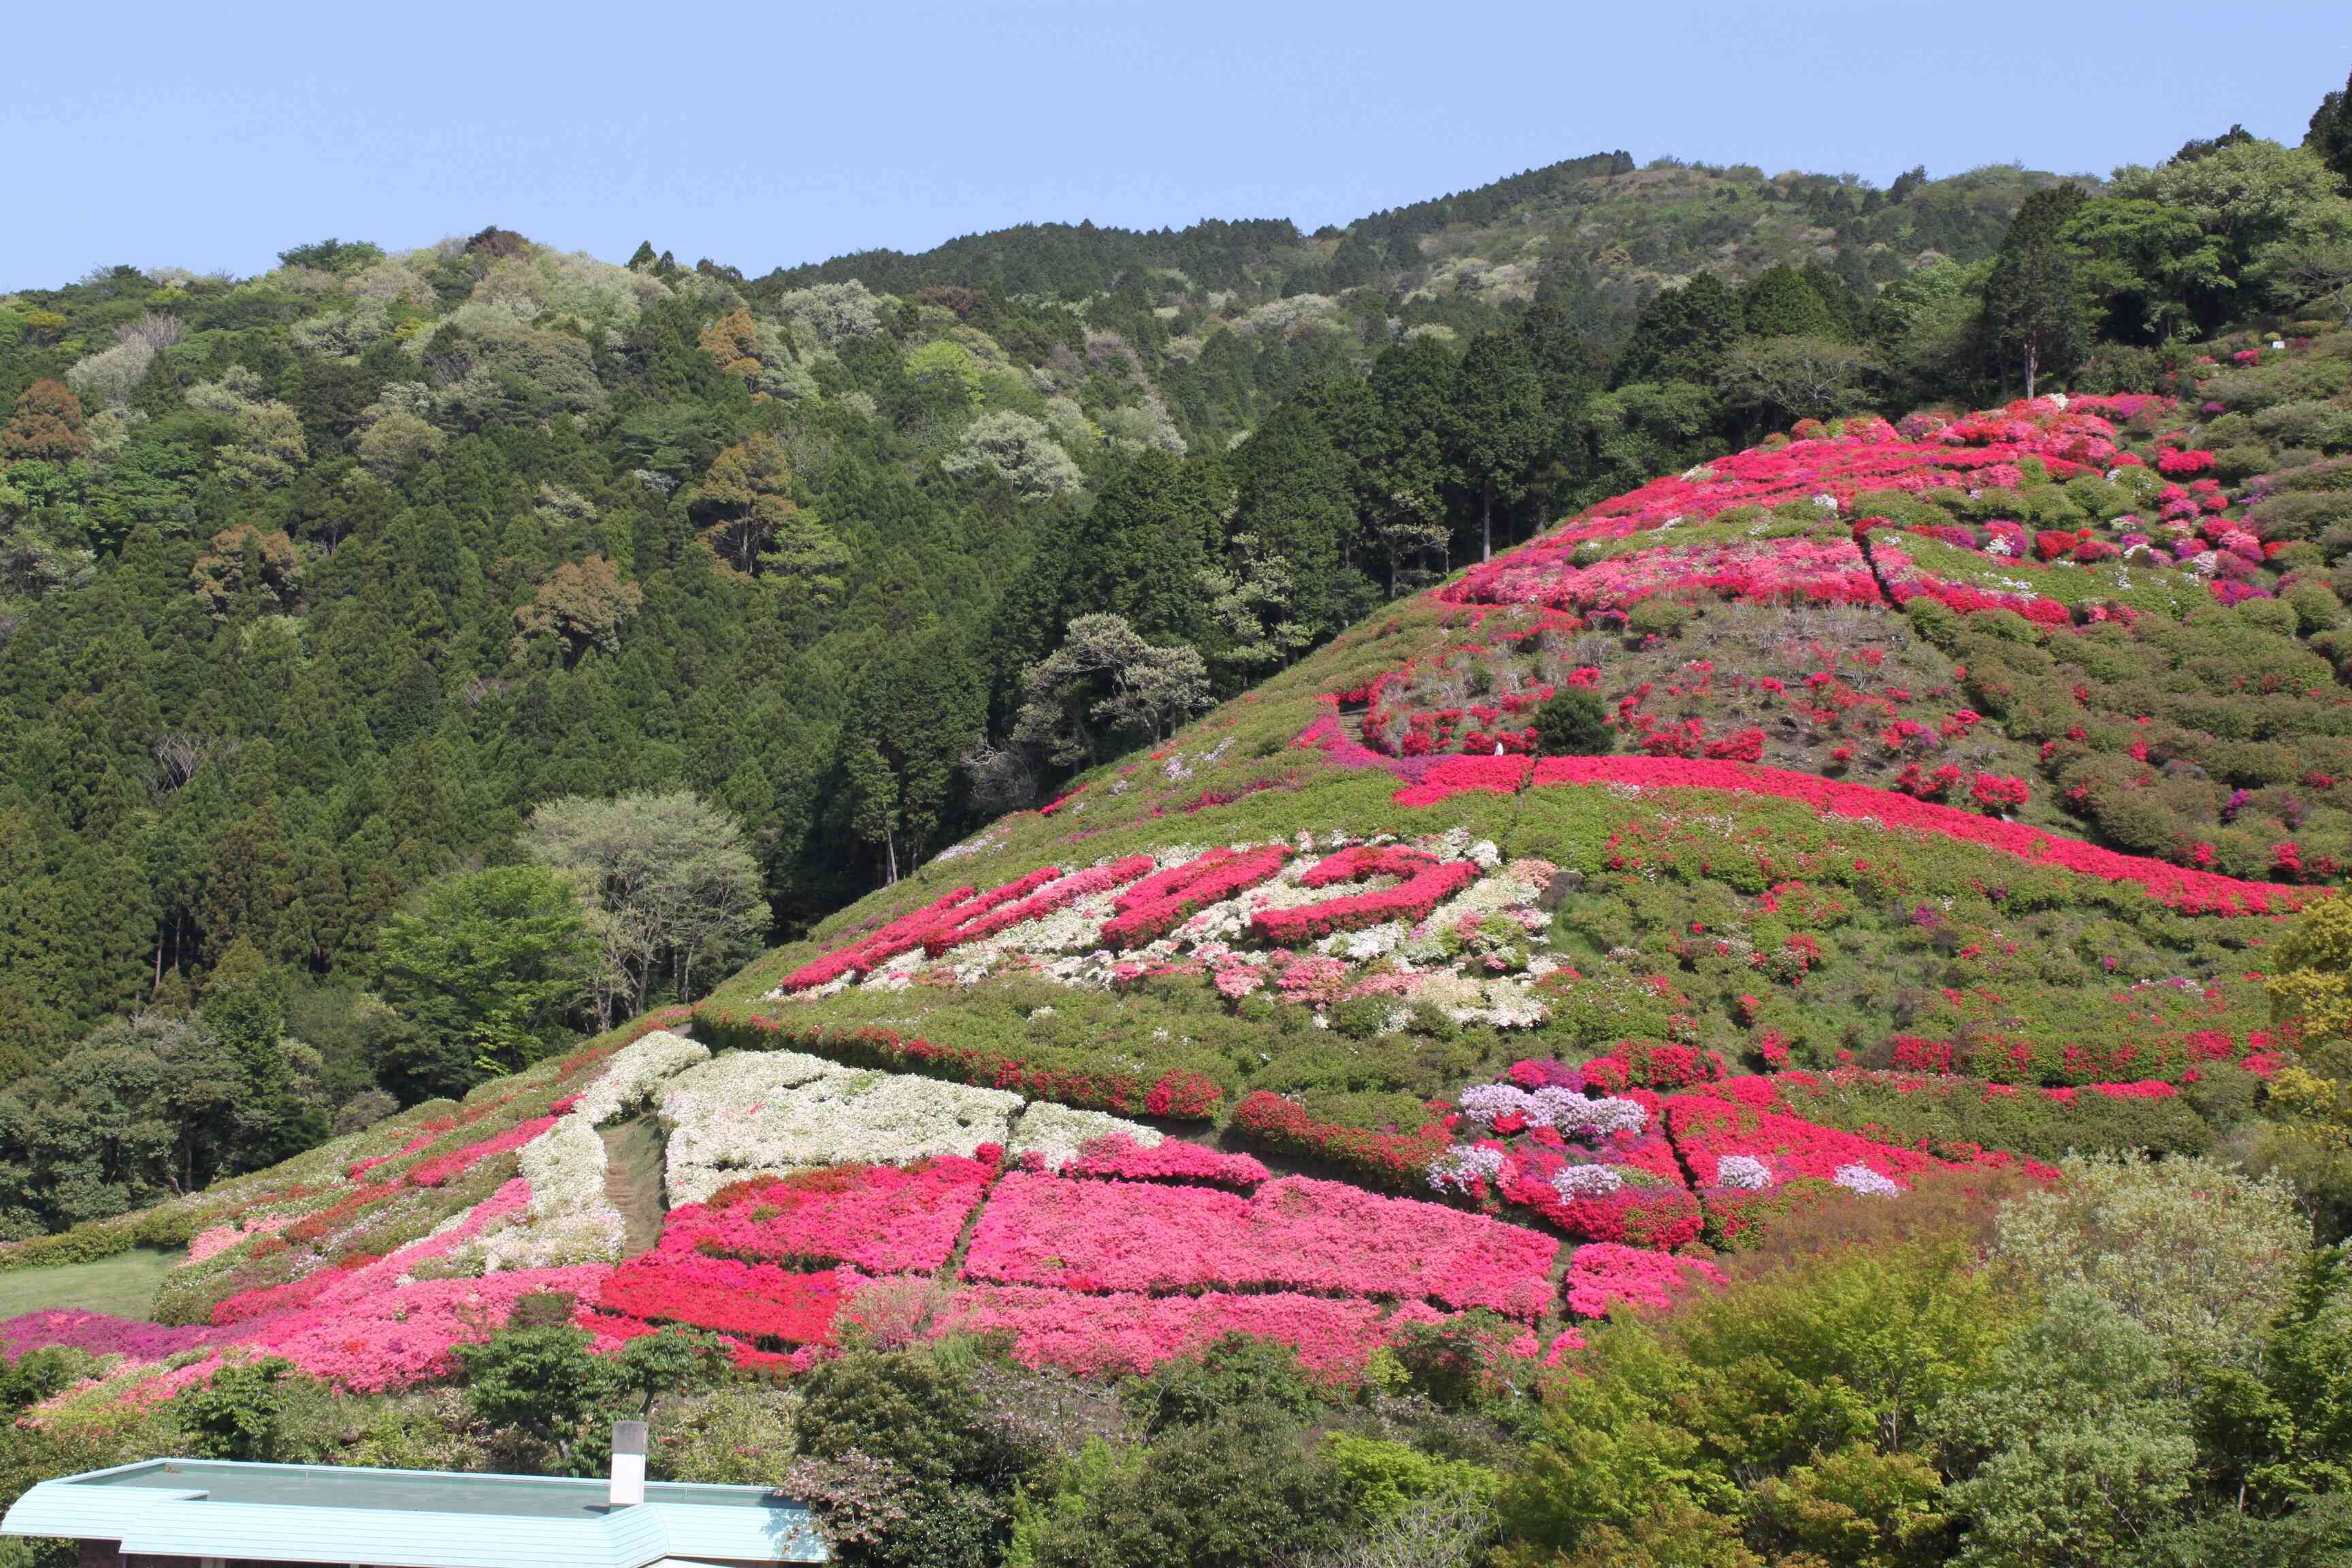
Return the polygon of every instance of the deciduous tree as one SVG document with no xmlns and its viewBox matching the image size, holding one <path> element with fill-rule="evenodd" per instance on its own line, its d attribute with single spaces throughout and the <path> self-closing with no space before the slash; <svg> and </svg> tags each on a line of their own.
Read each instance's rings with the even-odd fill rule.
<svg viewBox="0 0 2352 1568">
<path fill-rule="evenodd" d="M 682 999 L 691 999 L 695 980 L 754 950 L 767 929 L 770 910 L 761 897 L 758 867 L 735 821 L 688 791 L 639 792 L 607 800 L 571 795 L 543 805 L 532 814 L 520 840 L 531 859 L 563 877 L 578 893 L 603 956 L 592 994 L 600 1025 L 645 1010 L 658 981 Z"/>
<path fill-rule="evenodd" d="M 82 405 L 72 390 L 60 381 L 47 377 L 34 381 L 16 399 L 11 419 L 0 432 L 0 452 L 9 459 L 64 463 L 81 454 L 88 443 Z"/>
</svg>

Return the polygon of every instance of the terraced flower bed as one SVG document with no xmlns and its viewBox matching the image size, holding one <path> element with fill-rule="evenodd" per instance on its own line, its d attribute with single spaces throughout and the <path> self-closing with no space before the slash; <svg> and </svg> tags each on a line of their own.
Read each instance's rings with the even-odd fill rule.
<svg viewBox="0 0 2352 1568">
<path fill-rule="evenodd" d="M 1346 1181 L 1276 1175 L 1248 1155 L 1171 1139 L 1149 1125 L 1000 1093 L 984 1125 L 958 1123 L 944 1084 L 759 1053 L 701 1060 L 692 1043 L 658 1032 L 553 1077 L 541 1092 L 562 1113 L 522 1116 L 412 1163 L 388 1188 L 422 1168 L 438 1194 L 471 1180 L 479 1197 L 421 1235 L 379 1252 L 360 1250 L 380 1198 L 317 1209 L 300 1184 L 257 1194 L 214 1228 L 196 1268 L 218 1280 L 201 1321 L 165 1327 L 69 1312 L 32 1313 L 0 1326 L 8 1351 L 68 1343 L 105 1358 L 106 1377 L 61 1399 L 152 1398 L 200 1381 L 225 1363 L 268 1354 L 352 1392 L 381 1392 L 451 1375 L 457 1349 L 494 1331 L 524 1296 L 564 1295 L 600 1350 L 675 1324 L 715 1333 L 743 1366 L 786 1375 L 829 1352 L 848 1323 L 897 1338 L 1003 1331 L 1024 1362 L 1089 1373 L 1145 1370 L 1237 1326 L 1291 1343 L 1318 1374 L 1348 1379 L 1403 1330 L 1478 1308 L 1523 1325 L 1512 1353 L 1531 1358 L 1622 1301 L 1654 1305 L 1713 1276 L 1704 1258 L 1650 1264 L 1696 1237 L 1702 1202 L 1710 1226 L 1734 1241 L 1759 1217 L 1729 1199 L 1744 1159 L 1784 1207 L 1846 1189 L 1876 1198 L 1899 1194 L 1903 1176 L 1944 1162 L 1750 1105 L 1780 1092 L 1764 1079 L 1721 1080 L 1679 1095 L 1588 1088 L 1627 1065 L 1523 1062 L 1509 1082 L 1471 1086 L 1442 1123 L 1459 1142 L 1418 1168 L 1421 1195 L 1383 1195 Z M 654 1248 L 623 1261 L 614 1237 L 596 1257 L 539 1262 L 520 1244 L 576 1212 L 565 1169 L 533 1161 L 584 1114 L 616 1114 L 650 1098 L 661 1105 L 674 1184 L 701 1183 L 717 1127 L 779 1095 L 787 1133 L 813 1110 L 866 1101 L 904 1111 L 740 1146 L 772 1165 L 671 1209 Z M 300 1251 L 286 1237 L 296 1214 L 328 1225 Z M 1645 1205 L 1591 1202 L 1634 1188 L 1652 1194 Z M 385 1172 L 390 1163 L 368 1153 L 343 1162 Z"/>
</svg>

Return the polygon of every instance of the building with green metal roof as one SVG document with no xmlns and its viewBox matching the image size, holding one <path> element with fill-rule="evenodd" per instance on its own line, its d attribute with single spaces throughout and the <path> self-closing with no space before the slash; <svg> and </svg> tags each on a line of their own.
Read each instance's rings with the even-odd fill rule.
<svg viewBox="0 0 2352 1568">
<path fill-rule="evenodd" d="M 828 1562 L 821 1536 L 806 1507 L 763 1488 L 653 1482 L 627 1486 L 601 1479 L 472 1474 L 163 1458 L 40 1482 L 0 1518 L 0 1534 L 79 1540 L 84 1568 L 184 1568 L 233 1563 L 309 1564 L 325 1568 L 683 1568 Z"/>
</svg>

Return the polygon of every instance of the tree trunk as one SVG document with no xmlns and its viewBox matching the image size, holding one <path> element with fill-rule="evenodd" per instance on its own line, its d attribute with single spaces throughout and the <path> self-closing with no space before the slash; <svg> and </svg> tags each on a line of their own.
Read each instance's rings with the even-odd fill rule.
<svg viewBox="0 0 2352 1568">
<path fill-rule="evenodd" d="M 1493 488 L 1491 480 L 1481 485 L 1482 562 L 1491 560 L 1492 551 L 1492 515 Z"/>
<path fill-rule="evenodd" d="M 2034 346 L 2029 343 L 2025 350 L 2025 397 L 2029 402 L 2034 397 L 2038 369 L 2038 354 Z"/>
</svg>

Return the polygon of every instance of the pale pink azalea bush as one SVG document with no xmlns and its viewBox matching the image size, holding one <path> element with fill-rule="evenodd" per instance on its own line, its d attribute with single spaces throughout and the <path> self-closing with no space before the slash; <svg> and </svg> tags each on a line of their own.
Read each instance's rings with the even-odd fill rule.
<svg viewBox="0 0 2352 1568">
<path fill-rule="evenodd" d="M 612 1269 L 605 1264 L 509 1272 L 488 1277 L 415 1280 L 399 1288 L 338 1294 L 331 1305 L 259 1321 L 239 1342 L 257 1354 L 283 1357 L 313 1376 L 361 1393 L 382 1392 L 453 1374 L 456 1346 L 487 1338 L 502 1327 L 520 1296 L 543 1292 L 591 1294 Z"/>
</svg>

